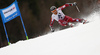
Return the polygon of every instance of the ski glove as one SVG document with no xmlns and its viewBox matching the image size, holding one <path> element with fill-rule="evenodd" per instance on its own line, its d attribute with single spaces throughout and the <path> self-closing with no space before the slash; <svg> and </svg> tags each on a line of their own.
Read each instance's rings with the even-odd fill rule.
<svg viewBox="0 0 100 55">
<path fill-rule="evenodd" d="M 75 2 L 74 1 L 73 6 L 76 6 L 78 4 Z"/>
<path fill-rule="evenodd" d="M 68 4 L 71 6 L 76 6 L 78 4 L 75 2 L 73 3 L 65 3 Z"/>
<path fill-rule="evenodd" d="M 52 32 L 56 31 L 52 28 L 51 31 Z"/>
<path fill-rule="evenodd" d="M 49 26 L 51 30 L 51 32 L 54 32 L 55 31 L 53 27 Z"/>
</svg>

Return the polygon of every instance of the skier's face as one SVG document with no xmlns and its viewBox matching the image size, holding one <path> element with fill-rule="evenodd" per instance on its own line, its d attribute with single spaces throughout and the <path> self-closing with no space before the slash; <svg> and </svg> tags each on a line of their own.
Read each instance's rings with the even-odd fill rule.
<svg viewBox="0 0 100 55">
<path fill-rule="evenodd" d="M 52 13 L 56 15 L 57 14 L 57 10 L 56 9 L 50 12 L 52 12 Z"/>
</svg>

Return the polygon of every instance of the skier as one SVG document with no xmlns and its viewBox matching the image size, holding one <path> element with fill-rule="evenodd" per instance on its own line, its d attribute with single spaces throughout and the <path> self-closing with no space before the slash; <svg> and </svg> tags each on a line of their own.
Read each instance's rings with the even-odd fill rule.
<svg viewBox="0 0 100 55">
<path fill-rule="evenodd" d="M 54 6 L 53 5 L 50 9 L 52 14 L 51 18 L 50 27 L 52 32 L 54 32 L 53 26 L 54 20 L 58 21 L 59 24 L 63 26 L 68 26 L 66 25 L 71 26 L 75 25 L 69 22 L 76 22 L 85 23 L 85 20 L 83 19 L 76 18 L 72 18 L 68 16 L 65 15 L 62 11 L 63 9 L 69 6 L 76 6 L 76 2 L 72 3 L 67 3 L 64 5 L 58 8 L 57 8 Z"/>
</svg>

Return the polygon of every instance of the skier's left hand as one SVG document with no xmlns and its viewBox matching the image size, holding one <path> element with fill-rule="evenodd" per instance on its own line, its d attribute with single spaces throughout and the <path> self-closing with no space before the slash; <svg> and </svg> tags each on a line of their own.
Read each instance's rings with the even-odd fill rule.
<svg viewBox="0 0 100 55">
<path fill-rule="evenodd" d="M 78 4 L 75 2 L 74 1 L 73 6 L 76 6 Z"/>
<path fill-rule="evenodd" d="M 54 29 L 52 27 L 51 32 L 54 32 L 56 30 Z"/>
<path fill-rule="evenodd" d="M 51 32 L 54 32 L 56 30 L 51 26 L 49 24 L 49 26 L 51 30 Z"/>
</svg>

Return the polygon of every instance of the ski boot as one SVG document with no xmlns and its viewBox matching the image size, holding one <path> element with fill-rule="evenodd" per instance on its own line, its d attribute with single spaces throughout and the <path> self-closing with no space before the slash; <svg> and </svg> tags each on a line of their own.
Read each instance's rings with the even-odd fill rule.
<svg viewBox="0 0 100 55">
<path fill-rule="evenodd" d="M 89 23 L 89 21 L 82 19 L 81 23 L 85 24 L 88 23 Z"/>
<path fill-rule="evenodd" d="M 73 28 L 74 24 L 69 22 L 68 24 L 71 28 L 72 26 Z"/>
</svg>

